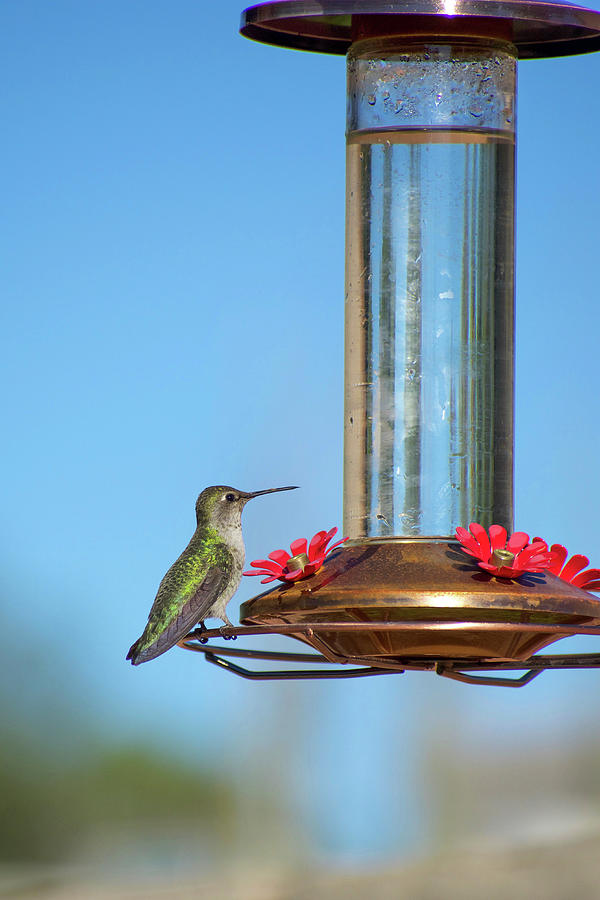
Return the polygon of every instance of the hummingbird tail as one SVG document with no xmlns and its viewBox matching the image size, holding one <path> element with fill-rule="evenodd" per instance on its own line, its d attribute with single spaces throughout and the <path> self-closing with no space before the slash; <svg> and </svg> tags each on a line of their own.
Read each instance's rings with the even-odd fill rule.
<svg viewBox="0 0 600 900">
<path fill-rule="evenodd" d="M 134 643 L 127 654 L 127 658 L 135 666 L 158 657 L 184 639 L 194 626 L 208 617 L 216 615 L 228 621 L 219 610 L 219 603 L 214 601 L 220 599 L 227 588 L 228 568 L 212 566 L 201 583 L 177 615 L 166 622 L 161 621 L 154 606 L 145 630 L 141 637 Z"/>
<path fill-rule="evenodd" d="M 127 654 L 127 658 L 135 666 L 156 658 L 164 653 L 180 641 L 184 639 L 191 628 L 204 618 L 202 610 L 198 610 L 197 604 L 191 604 L 177 616 L 168 627 L 158 634 L 147 628 L 140 638 L 134 643 Z"/>
<path fill-rule="evenodd" d="M 155 658 L 165 652 L 169 648 L 159 646 L 155 643 L 149 646 L 143 642 L 143 636 L 131 646 L 125 660 L 130 660 L 132 665 L 136 666 Z"/>
<path fill-rule="evenodd" d="M 126 657 L 126 660 L 131 660 L 132 665 L 138 665 L 142 660 L 138 660 L 139 652 L 139 646 L 141 641 L 141 637 L 131 646 Z"/>
</svg>

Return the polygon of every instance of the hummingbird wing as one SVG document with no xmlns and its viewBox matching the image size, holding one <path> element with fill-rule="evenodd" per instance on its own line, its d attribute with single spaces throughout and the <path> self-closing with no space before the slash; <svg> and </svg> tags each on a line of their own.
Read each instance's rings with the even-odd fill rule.
<svg viewBox="0 0 600 900">
<path fill-rule="evenodd" d="M 148 623 L 141 637 L 130 648 L 127 658 L 135 665 L 154 659 L 175 645 L 190 631 L 193 626 L 207 617 L 212 606 L 227 586 L 233 562 L 233 558 L 225 545 L 221 544 L 218 548 L 213 548 L 211 556 L 213 563 L 199 584 L 190 571 L 195 563 L 183 555 L 171 567 L 162 580 L 150 613 Z M 195 561 L 199 567 L 202 559 Z"/>
</svg>

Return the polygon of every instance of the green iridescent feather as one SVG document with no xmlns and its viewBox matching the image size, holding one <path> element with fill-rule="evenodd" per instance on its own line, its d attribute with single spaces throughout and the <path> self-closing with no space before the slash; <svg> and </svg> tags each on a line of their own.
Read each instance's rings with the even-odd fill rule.
<svg viewBox="0 0 600 900">
<path fill-rule="evenodd" d="M 205 618 L 211 606 L 229 579 L 233 566 L 232 554 L 216 529 L 204 526 L 196 531 L 187 547 L 163 577 L 150 613 L 148 623 L 142 635 L 131 649 L 128 658 L 143 656 L 148 659 L 158 655 L 176 643 L 197 623 Z"/>
</svg>

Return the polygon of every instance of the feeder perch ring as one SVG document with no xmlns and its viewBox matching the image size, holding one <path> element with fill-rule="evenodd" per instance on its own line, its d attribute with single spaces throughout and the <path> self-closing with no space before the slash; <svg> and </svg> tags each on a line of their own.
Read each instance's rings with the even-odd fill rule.
<svg viewBox="0 0 600 900">
<path fill-rule="evenodd" d="M 354 632 L 382 627 L 373 623 L 363 623 L 332 622 L 325 625 L 316 624 L 312 626 L 282 625 L 277 627 L 259 626 L 236 626 L 227 629 L 193 630 L 179 645 L 184 649 L 203 654 L 207 661 L 237 675 L 250 680 L 305 680 L 350 678 L 389 674 L 402 674 L 408 671 L 430 671 L 447 678 L 469 684 L 508 687 L 522 687 L 547 670 L 600 669 L 600 653 L 536 654 L 523 660 L 473 659 L 446 657 L 431 659 L 421 656 L 399 657 L 393 660 L 373 657 L 349 657 L 335 656 L 324 644 L 322 653 L 292 653 L 218 646 L 208 643 L 213 639 L 223 638 L 225 630 L 229 637 L 252 637 L 273 634 L 292 636 L 319 645 L 319 632 L 335 630 Z M 391 623 L 388 629 L 398 632 L 420 629 L 446 632 L 452 628 L 484 631 L 501 627 L 495 622 L 444 623 L 425 621 L 406 623 Z M 544 630 L 551 640 L 574 635 L 600 635 L 600 626 L 572 626 L 567 636 L 562 625 L 524 625 L 520 623 L 503 623 L 502 628 L 507 631 L 526 630 Z M 234 663 L 232 659 L 278 662 L 310 668 L 251 670 Z M 514 678 L 481 673 L 520 672 L 524 674 Z"/>
</svg>

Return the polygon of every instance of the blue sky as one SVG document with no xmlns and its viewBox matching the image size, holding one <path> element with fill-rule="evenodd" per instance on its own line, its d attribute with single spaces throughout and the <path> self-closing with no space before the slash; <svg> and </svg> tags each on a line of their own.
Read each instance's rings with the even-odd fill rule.
<svg viewBox="0 0 600 900">
<path fill-rule="evenodd" d="M 335 854 L 376 852 L 370 816 L 382 816 L 390 827 L 383 851 L 417 844 L 427 824 L 419 821 L 419 786 L 399 780 L 390 800 L 363 787 L 349 795 L 344 788 L 357 767 L 369 771 L 370 754 L 380 755 L 388 772 L 416 766 L 421 748 L 451 704 L 470 739 L 538 745 L 589 727 L 586 705 L 571 698 L 598 691 L 598 673 L 546 675 L 521 693 L 472 689 L 421 674 L 331 685 L 254 685 L 240 682 L 178 650 L 134 671 L 123 657 L 143 627 L 158 581 L 193 532 L 195 495 L 207 484 L 228 483 L 250 490 L 295 482 L 303 490 L 255 500 L 244 513 L 248 560 L 341 521 L 345 73 L 343 59 L 265 47 L 238 36 L 239 2 L 42 2 L 24 1 L 0 6 L 3 141 L 0 145 L 4 418 L 2 532 L 5 616 L 16 636 L 10 659 L 16 659 L 22 635 L 48 648 L 48 659 L 28 646 L 29 665 L 17 669 L 24 705 L 53 704 L 64 689 L 115 742 L 137 738 L 190 755 L 222 758 L 232 771 L 253 756 L 266 722 L 276 731 L 291 696 L 307 723 L 286 750 L 300 806 L 323 830 L 323 845 Z M 519 68 L 517 248 L 516 526 L 588 554 L 600 566 L 598 453 L 600 425 L 597 369 L 600 169 L 598 165 L 600 56 L 524 62 Z M 314 795 L 303 788 L 323 768 L 335 774 L 318 779 Z M 256 580 L 240 589 L 239 602 L 253 594 Z"/>
</svg>

